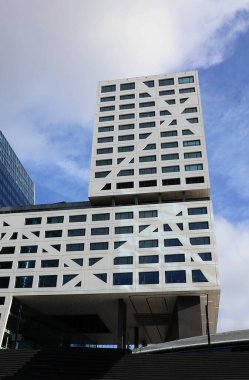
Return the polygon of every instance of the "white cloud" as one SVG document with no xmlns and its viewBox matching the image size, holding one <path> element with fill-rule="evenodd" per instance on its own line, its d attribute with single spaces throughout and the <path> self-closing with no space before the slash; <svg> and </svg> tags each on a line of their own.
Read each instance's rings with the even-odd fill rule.
<svg viewBox="0 0 249 380">
<path fill-rule="evenodd" d="M 218 251 L 218 256 L 221 281 L 221 300 L 218 327 L 218 331 L 227 331 L 243 329 L 249 329 L 249 302 L 248 298 L 249 290 L 249 278 L 248 274 L 249 262 L 249 220 L 239 224 L 234 224 L 223 218 L 216 218 L 216 232 Z"/>
</svg>

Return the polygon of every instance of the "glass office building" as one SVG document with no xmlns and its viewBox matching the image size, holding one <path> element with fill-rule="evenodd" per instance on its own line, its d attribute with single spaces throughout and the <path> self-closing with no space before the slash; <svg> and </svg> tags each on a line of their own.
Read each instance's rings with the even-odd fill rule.
<svg viewBox="0 0 249 380">
<path fill-rule="evenodd" d="M 0 207 L 9 206 L 19 206 L 23 205 L 34 204 L 34 184 L 32 180 L 18 158 L 5 137 L 0 130 Z"/>
</svg>

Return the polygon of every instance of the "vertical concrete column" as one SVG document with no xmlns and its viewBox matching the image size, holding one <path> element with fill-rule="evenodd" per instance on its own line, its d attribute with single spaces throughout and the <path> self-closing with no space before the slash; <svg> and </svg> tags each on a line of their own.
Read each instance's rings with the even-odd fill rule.
<svg viewBox="0 0 249 380">
<path fill-rule="evenodd" d="M 181 296 L 177 298 L 177 308 L 178 330 L 178 338 L 181 339 L 195 336 L 202 335 L 201 311 L 200 302 L 200 296 Z"/>
<path fill-rule="evenodd" d="M 136 326 L 134 328 L 134 347 L 137 348 L 139 347 L 139 328 L 140 327 Z"/>
<path fill-rule="evenodd" d="M 0 336 L 0 347 L 2 347 L 3 340 L 6 327 L 9 315 L 12 302 L 12 296 L 4 294 L 5 293 L 0 293 Z"/>
<path fill-rule="evenodd" d="M 122 348 L 125 349 L 126 347 L 126 324 L 127 314 L 126 305 L 123 299 L 119 299 L 118 302 L 118 335 L 118 348 Z"/>
</svg>

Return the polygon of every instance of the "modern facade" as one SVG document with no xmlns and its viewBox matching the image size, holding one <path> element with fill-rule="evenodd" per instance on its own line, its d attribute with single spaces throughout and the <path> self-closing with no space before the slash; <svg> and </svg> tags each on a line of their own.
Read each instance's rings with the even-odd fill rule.
<svg viewBox="0 0 249 380">
<path fill-rule="evenodd" d="M 97 94 L 97 110 L 94 132 L 88 202 L 62 203 L 0 210 L 1 239 L 0 244 L 0 339 L 6 344 L 6 335 L 17 331 L 23 342 L 34 341 L 38 344 L 47 344 L 51 339 L 58 344 L 117 344 L 123 347 L 128 343 L 136 345 L 161 342 L 198 335 L 206 334 L 207 323 L 206 304 L 208 308 L 209 326 L 212 334 L 216 331 L 220 289 L 219 285 L 212 205 L 210 199 L 210 188 L 200 96 L 198 72 L 193 71 L 174 74 L 100 82 Z M 38 322 L 42 334 L 38 335 L 36 327 Z"/>
<path fill-rule="evenodd" d="M 34 204 L 34 184 L 30 177 L 21 163 L 2 132 L 0 130 L 0 207 L 9 206 L 18 206 L 30 204 Z"/>
</svg>

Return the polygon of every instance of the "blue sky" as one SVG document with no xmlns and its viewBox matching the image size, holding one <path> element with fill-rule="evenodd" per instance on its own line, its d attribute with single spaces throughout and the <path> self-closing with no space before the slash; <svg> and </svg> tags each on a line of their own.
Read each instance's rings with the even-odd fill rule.
<svg viewBox="0 0 249 380">
<path fill-rule="evenodd" d="M 9 0 L 0 2 L 0 121 L 2 130 L 24 164 L 36 184 L 36 203 L 83 200 L 87 199 L 92 133 L 94 118 L 97 81 L 102 80 L 196 69 L 199 71 L 210 172 L 215 215 L 222 290 L 219 330 L 249 328 L 249 304 L 247 297 L 249 286 L 247 271 L 249 264 L 249 159 L 249 83 L 249 0 L 135 0 L 91 0 Z"/>
</svg>

